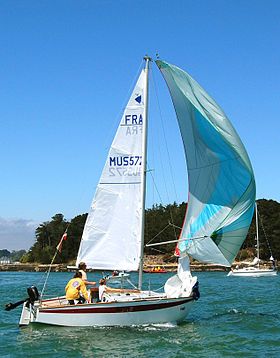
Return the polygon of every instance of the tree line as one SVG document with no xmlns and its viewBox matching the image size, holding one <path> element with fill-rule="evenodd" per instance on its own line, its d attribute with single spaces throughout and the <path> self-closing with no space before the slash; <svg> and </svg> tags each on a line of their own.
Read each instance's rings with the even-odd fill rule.
<svg viewBox="0 0 280 358">
<path fill-rule="evenodd" d="M 87 214 L 78 215 L 69 222 L 64 217 L 62 214 L 56 214 L 51 221 L 44 222 L 37 227 L 35 234 L 36 239 L 34 245 L 23 256 L 21 262 L 33 262 L 46 264 L 51 262 L 57 246 L 67 227 L 67 238 L 63 243 L 62 251 L 56 256 L 55 263 L 73 263 L 76 259 Z M 179 205 L 175 203 L 166 206 L 160 205 L 156 205 L 145 211 L 145 243 L 178 240 L 185 215 L 187 204 L 183 202 Z M 272 251 L 275 259 L 280 259 L 280 204 L 272 200 L 261 199 L 257 201 L 258 205 L 259 221 L 260 255 L 262 259 L 268 260 L 271 256 L 270 247 Z M 255 255 L 256 235 L 256 223 L 255 213 L 247 236 L 238 255 L 242 260 Z M 165 254 L 166 260 L 172 260 L 176 243 L 152 247 L 145 247 L 144 252 L 147 254 Z"/>
<path fill-rule="evenodd" d="M 2 249 L 1 251 L 0 249 L 0 258 L 4 258 L 3 257 L 11 259 L 14 262 L 20 261 L 24 254 L 26 254 L 26 250 L 21 250 L 15 251 L 17 250 L 12 250 L 12 252 L 6 249 Z"/>
</svg>

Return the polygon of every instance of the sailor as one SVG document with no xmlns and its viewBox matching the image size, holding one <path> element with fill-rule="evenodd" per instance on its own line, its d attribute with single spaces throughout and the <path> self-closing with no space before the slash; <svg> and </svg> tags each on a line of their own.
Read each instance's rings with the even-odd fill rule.
<svg viewBox="0 0 280 358">
<path fill-rule="evenodd" d="M 101 301 L 102 303 L 103 297 L 104 292 L 110 292 L 114 293 L 115 292 L 119 292 L 124 293 L 124 289 L 122 289 L 114 288 L 106 286 L 106 280 L 107 279 L 103 278 L 99 281 L 99 301 Z"/>
<path fill-rule="evenodd" d="M 82 279 L 82 274 L 78 271 L 77 271 L 74 276 L 68 283 L 65 288 L 66 296 L 66 298 L 71 306 L 72 305 L 74 304 L 74 300 L 78 300 L 78 304 L 82 304 L 86 302 L 86 300 L 89 301 L 89 299 L 86 288 L 85 284 Z"/>
<path fill-rule="evenodd" d="M 99 301 L 102 301 L 103 295 L 103 294 L 106 290 L 107 289 L 106 282 L 105 278 L 102 278 L 99 282 Z"/>
<path fill-rule="evenodd" d="M 80 262 L 78 267 L 79 269 L 79 271 L 82 275 L 82 279 L 83 281 L 86 286 L 91 285 L 95 285 L 98 283 L 94 282 L 91 282 L 87 280 L 86 267 L 88 266 L 84 263 L 86 262 Z"/>
</svg>

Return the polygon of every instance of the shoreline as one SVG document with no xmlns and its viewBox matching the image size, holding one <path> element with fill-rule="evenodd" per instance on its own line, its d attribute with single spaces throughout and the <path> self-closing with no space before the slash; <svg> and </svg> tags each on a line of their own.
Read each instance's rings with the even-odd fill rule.
<svg viewBox="0 0 280 358">
<path fill-rule="evenodd" d="M 49 264 L 27 263 L 12 263 L 8 264 L 0 264 L 0 272 L 46 272 L 49 268 Z M 154 268 L 159 266 L 163 268 L 168 272 L 177 272 L 178 262 L 172 263 L 164 261 L 164 255 L 144 255 L 143 270 L 150 270 Z M 232 268 L 217 265 L 199 262 L 191 259 L 190 268 L 192 272 L 229 272 Z M 51 272 L 72 272 L 76 270 L 72 267 L 73 263 L 74 262 L 66 264 L 53 264 L 51 268 Z M 240 267 L 245 266 L 240 262 L 234 261 L 231 267 L 235 267 L 237 265 Z M 271 267 L 271 261 L 262 261 L 262 266 Z M 99 270 L 87 269 L 87 272 L 103 272 L 107 270 Z M 279 266 L 278 261 L 276 267 L 279 272 Z M 68 268 L 70 266 L 73 268 Z"/>
<path fill-rule="evenodd" d="M 0 266 L 0 272 L 43 272 L 48 271 L 49 265 L 43 264 L 5 264 Z M 206 264 L 190 264 L 191 271 L 229 271 L 230 268 L 214 265 Z M 144 265 L 142 270 L 149 270 L 159 266 L 163 267 L 168 272 L 176 272 L 178 264 L 166 264 L 164 265 L 158 264 L 156 265 Z M 53 264 L 51 268 L 51 272 L 72 272 L 76 270 L 68 268 L 66 264 Z M 96 272 L 102 272 L 102 270 L 87 269 L 87 273 Z"/>
<path fill-rule="evenodd" d="M 0 272 L 44 272 L 49 269 L 49 265 L 45 264 L 2 264 L 0 267 Z M 227 267 L 210 264 L 202 263 L 195 262 L 190 264 L 191 272 L 229 272 L 231 268 Z M 176 272 L 178 266 L 176 263 L 170 264 L 163 264 L 159 263 L 157 264 L 146 264 L 143 266 L 143 270 L 149 270 L 159 266 L 163 267 L 167 272 Z M 66 264 L 53 264 L 51 268 L 51 272 L 72 272 L 76 270 L 69 268 L 68 269 Z M 96 272 L 102 272 L 102 270 L 87 269 L 87 273 Z M 232 266 L 239 265 L 240 268 L 242 265 L 238 262 L 234 262 Z M 269 263 L 264 263 L 265 266 L 270 267 Z M 279 270 L 279 264 L 275 267 Z"/>
</svg>

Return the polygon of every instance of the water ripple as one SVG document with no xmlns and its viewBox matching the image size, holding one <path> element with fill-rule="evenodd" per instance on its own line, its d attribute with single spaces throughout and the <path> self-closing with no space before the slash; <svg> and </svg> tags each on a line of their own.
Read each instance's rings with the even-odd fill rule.
<svg viewBox="0 0 280 358">
<path fill-rule="evenodd" d="M 279 358 L 280 354 L 280 318 L 279 307 L 280 282 L 277 278 L 262 280 L 230 280 L 222 273 L 198 273 L 201 292 L 201 299 L 195 303 L 190 314 L 183 323 L 176 325 L 172 324 L 136 326 L 128 328 L 100 327 L 81 328 L 73 327 L 54 327 L 37 324 L 31 325 L 23 329 L 19 329 L 18 324 L 20 313 L 20 308 L 7 312 L 2 309 L 0 313 L 0 333 L 1 357 L 58 357 L 62 358 L 83 357 L 136 357 L 187 358 L 261 357 Z M 26 287 L 38 281 L 41 273 L 4 273 L 0 274 L 0 279 L 5 276 L 5 285 L 1 285 L 0 290 L 1 297 L 6 297 L 3 305 L 10 301 L 16 301 L 26 296 Z M 55 295 L 64 290 L 65 285 L 71 274 L 66 273 L 52 274 L 55 279 L 52 283 L 51 289 Z M 167 276 L 154 275 L 158 277 L 149 277 L 151 284 L 160 285 Z M 89 280 L 98 280 L 98 274 L 89 274 Z"/>
</svg>

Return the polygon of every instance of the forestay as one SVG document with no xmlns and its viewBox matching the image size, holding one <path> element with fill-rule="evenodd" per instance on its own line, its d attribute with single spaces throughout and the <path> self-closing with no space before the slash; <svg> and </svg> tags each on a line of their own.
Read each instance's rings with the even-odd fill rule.
<svg viewBox="0 0 280 358">
<path fill-rule="evenodd" d="M 145 108 L 144 103 L 146 87 L 145 69 L 140 75 L 123 115 L 122 119 L 113 142 L 92 203 L 84 229 L 77 259 L 77 264 L 81 261 L 86 262 L 89 267 L 102 270 L 137 270 L 139 266 L 141 243 L 142 209 L 141 205 L 143 173 L 143 165 L 142 160 L 144 147 L 143 143 L 144 139 L 144 114 Z"/>
<path fill-rule="evenodd" d="M 246 151 L 238 135 L 222 110 L 215 102 L 193 78 L 179 68 L 162 61 L 156 61 L 168 85 L 176 112 L 184 146 L 187 163 L 189 183 L 189 195 L 187 212 L 180 239 L 187 240 L 179 242 L 178 247 L 181 255 L 189 254 L 200 261 L 226 266 L 230 266 L 246 237 L 249 226 L 251 222 L 254 209 L 255 197 L 255 182 L 252 167 Z"/>
</svg>

